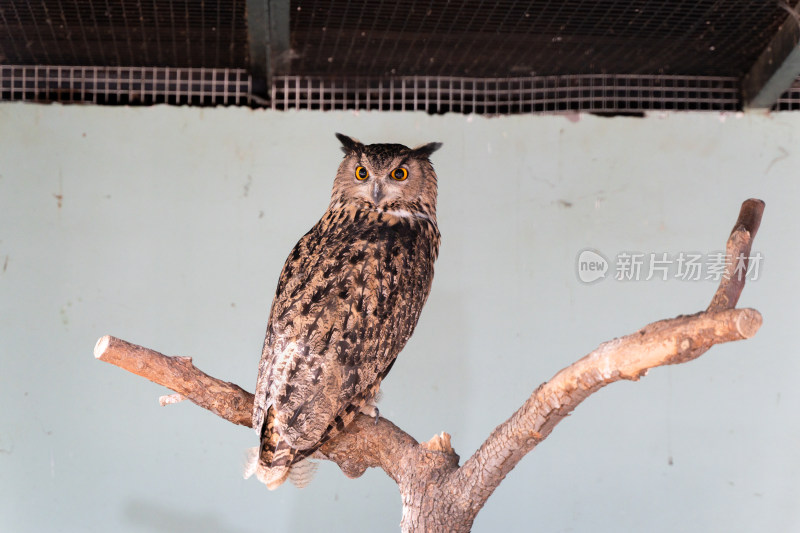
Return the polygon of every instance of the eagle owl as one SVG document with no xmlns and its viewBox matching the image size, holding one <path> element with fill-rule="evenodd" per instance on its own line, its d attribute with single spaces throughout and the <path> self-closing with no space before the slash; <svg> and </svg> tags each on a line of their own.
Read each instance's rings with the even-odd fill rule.
<svg viewBox="0 0 800 533">
<path fill-rule="evenodd" d="M 289 255 L 281 273 L 270 313 L 259 369 L 252 423 L 261 441 L 250 470 L 272 490 L 285 482 L 291 470 L 349 424 L 360 411 L 378 417 L 374 403 L 381 381 L 412 334 L 431 287 L 440 240 L 436 217 L 437 181 L 429 156 L 442 145 L 433 142 L 412 149 L 400 144 L 365 144 L 337 133 L 345 155 L 335 178 L 329 207 L 317 224 L 299 240 Z"/>
</svg>

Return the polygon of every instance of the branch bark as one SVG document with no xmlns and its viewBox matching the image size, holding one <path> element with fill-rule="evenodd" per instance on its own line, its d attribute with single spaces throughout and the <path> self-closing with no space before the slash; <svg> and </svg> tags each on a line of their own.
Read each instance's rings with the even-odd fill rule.
<svg viewBox="0 0 800 533">
<path fill-rule="evenodd" d="M 385 418 L 377 421 L 360 414 L 346 430 L 321 448 L 314 457 L 335 461 L 348 477 L 358 477 L 369 467 L 380 467 L 399 485 L 403 503 L 402 530 L 407 531 L 469 531 L 477 514 L 498 485 L 523 457 L 548 436 L 555 426 L 585 399 L 604 386 L 623 379 L 638 380 L 651 368 L 694 360 L 715 344 L 751 338 L 762 325 L 762 316 L 755 309 L 733 309 L 744 287 L 748 256 L 764 210 L 763 201 L 751 199 L 744 202 L 726 246 L 729 261 L 719 286 L 706 311 L 652 323 L 633 334 L 607 342 L 540 385 L 515 413 L 492 432 L 480 448 L 459 468 L 459 458 L 450 445 L 450 437 L 445 432 L 421 444 Z M 253 395 L 236 385 L 209 376 L 194 366 L 188 357 L 170 357 L 110 336 L 104 336 L 95 345 L 95 357 L 163 385 L 196 404 L 238 425 L 251 426 Z M 744 260 L 744 273 L 738 260 Z"/>
</svg>

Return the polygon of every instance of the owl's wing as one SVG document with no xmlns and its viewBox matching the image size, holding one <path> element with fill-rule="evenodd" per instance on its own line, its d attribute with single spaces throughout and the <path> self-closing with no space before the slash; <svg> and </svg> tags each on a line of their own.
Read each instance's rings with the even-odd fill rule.
<svg viewBox="0 0 800 533">
<path fill-rule="evenodd" d="M 390 223 L 352 223 L 342 228 L 323 219 L 294 249 L 284 267 L 271 313 L 260 369 L 256 405 L 263 414 L 258 427 L 266 420 L 267 407 L 274 410 L 273 430 L 280 433 L 278 448 L 283 444 L 297 450 L 312 450 L 347 424 L 374 392 L 396 357 L 411 335 L 430 289 L 438 246 L 438 232 L 432 223 L 397 220 Z"/>
<path fill-rule="evenodd" d="M 267 330 L 259 366 L 258 377 L 254 401 L 253 420 L 253 428 L 260 436 L 264 431 L 264 427 L 268 422 L 272 425 L 272 420 L 267 420 L 270 403 L 268 394 L 270 378 L 276 358 L 272 355 L 276 336 L 274 327 L 275 315 L 284 312 L 289 295 L 295 293 L 298 285 L 307 282 L 304 273 L 308 273 L 310 262 L 313 258 L 313 254 L 309 247 L 314 240 L 320 224 L 318 223 L 298 241 L 288 256 L 281 273 L 270 313 Z M 269 417 L 274 419 L 274 413 Z M 285 335 L 280 336 L 285 340 Z"/>
</svg>

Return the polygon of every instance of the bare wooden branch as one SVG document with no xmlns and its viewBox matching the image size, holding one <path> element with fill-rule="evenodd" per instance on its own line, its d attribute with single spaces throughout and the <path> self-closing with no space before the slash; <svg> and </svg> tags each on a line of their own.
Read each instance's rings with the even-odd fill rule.
<svg viewBox="0 0 800 533">
<path fill-rule="evenodd" d="M 104 336 L 96 343 L 94 354 L 97 359 L 110 363 L 170 389 L 199 406 L 235 424 L 252 427 L 251 415 L 254 396 L 237 385 L 211 377 L 193 365 L 191 358 L 176 356 L 167 356 L 153 350 L 110 336 Z M 315 457 L 334 460 L 349 477 L 359 477 L 368 467 L 381 467 L 394 479 L 401 477 L 402 454 L 408 449 L 417 445 L 417 441 L 382 417 L 377 422 L 371 417 L 360 415 L 339 438 L 326 444 Z"/>
<path fill-rule="evenodd" d="M 524 456 L 549 435 L 556 425 L 590 395 L 606 385 L 622 379 L 639 380 L 649 369 L 664 365 L 687 362 L 699 356 L 715 344 L 750 338 L 756 333 L 762 322 L 761 315 L 753 309 L 735 309 L 684 316 L 651 324 L 636 333 L 604 343 L 596 350 L 558 373 L 549 381 L 538 388 L 516 413 L 496 429 L 476 452 L 455 474 L 451 482 L 456 486 L 469 487 L 467 500 L 475 515 L 502 480 Z"/>
<path fill-rule="evenodd" d="M 94 351 L 95 358 L 112 364 L 164 386 L 182 395 L 196 404 L 235 424 L 251 427 L 251 415 L 254 396 L 237 385 L 214 378 L 197 369 L 188 357 L 169 357 L 152 350 L 109 336 L 104 336 L 97 341 Z"/>
<path fill-rule="evenodd" d="M 450 445 L 450 437 L 445 432 L 426 442 L 420 443 L 386 419 L 360 415 L 337 437 L 324 445 L 313 457 L 335 461 L 348 477 L 358 477 L 369 467 L 380 467 L 398 484 L 403 502 L 402 530 L 407 531 L 447 530 L 468 532 L 476 515 L 499 484 L 524 456 L 549 435 L 557 424 L 589 396 L 604 386 L 619 380 L 637 380 L 655 367 L 686 362 L 699 357 L 713 345 L 753 337 L 762 324 L 762 316 L 755 309 L 733 309 L 744 287 L 745 278 L 737 261 L 740 256 L 746 264 L 765 204 L 752 199 L 744 202 L 726 247 L 730 262 L 708 309 L 696 314 L 655 322 L 630 335 L 604 343 L 594 351 L 556 374 L 551 380 L 539 386 L 515 413 L 492 432 L 480 448 L 460 468 L 458 456 Z M 250 426 L 253 395 L 236 385 L 209 376 L 195 367 L 190 358 L 169 356 L 105 335 L 95 346 L 95 357 L 158 383 L 235 424 Z"/>
<path fill-rule="evenodd" d="M 742 204 L 739 216 L 727 242 L 726 249 L 727 264 L 722 280 L 708 308 L 709 311 L 724 309 L 729 309 L 735 307 L 743 289 L 748 268 L 752 243 L 759 228 L 765 204 L 762 200 L 755 199 L 748 199 Z"/>
</svg>

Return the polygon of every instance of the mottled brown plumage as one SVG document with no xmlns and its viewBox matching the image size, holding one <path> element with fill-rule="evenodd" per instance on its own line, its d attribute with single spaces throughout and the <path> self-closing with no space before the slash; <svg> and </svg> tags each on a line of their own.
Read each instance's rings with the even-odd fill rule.
<svg viewBox="0 0 800 533">
<path fill-rule="evenodd" d="M 334 182 L 331 204 L 319 222 L 297 243 L 284 264 L 272 306 L 260 364 L 252 424 L 261 439 L 255 473 L 271 490 L 285 481 L 292 465 L 307 457 L 348 424 L 360 410 L 368 408 L 395 359 L 412 334 L 431 287 L 440 238 L 436 222 L 437 182 L 428 156 L 441 146 L 436 142 L 413 149 L 397 144 L 364 144 L 338 133 L 345 155 Z"/>
</svg>

